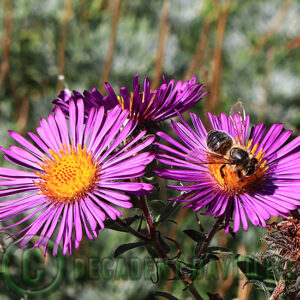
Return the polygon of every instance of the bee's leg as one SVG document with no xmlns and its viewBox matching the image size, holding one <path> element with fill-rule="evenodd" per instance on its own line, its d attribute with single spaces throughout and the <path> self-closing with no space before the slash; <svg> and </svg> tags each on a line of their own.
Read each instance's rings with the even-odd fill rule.
<svg viewBox="0 0 300 300">
<path fill-rule="evenodd" d="M 241 182 L 243 181 L 241 170 L 238 170 L 238 175 L 240 183 Z"/>
<path fill-rule="evenodd" d="M 223 164 L 220 168 L 220 173 L 222 178 L 226 177 L 225 176 L 225 172 L 224 174 L 223 168 L 226 167 L 226 164 Z"/>
</svg>

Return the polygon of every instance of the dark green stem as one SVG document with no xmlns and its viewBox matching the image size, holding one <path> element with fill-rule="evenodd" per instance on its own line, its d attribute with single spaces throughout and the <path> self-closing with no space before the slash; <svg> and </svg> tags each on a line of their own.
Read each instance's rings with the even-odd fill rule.
<svg viewBox="0 0 300 300">
<path fill-rule="evenodd" d="M 149 208 L 147 204 L 147 201 L 145 196 L 139 196 L 140 202 L 140 207 L 142 211 L 147 224 L 149 235 L 155 249 L 159 257 L 161 257 L 164 261 L 168 263 L 169 266 L 175 274 L 179 274 L 179 277 L 182 282 L 187 286 L 187 288 L 195 298 L 197 300 L 203 300 L 203 299 L 198 292 L 194 286 L 192 282 L 187 282 L 186 279 L 182 273 L 177 268 L 177 267 L 169 258 L 162 247 L 157 234 Z"/>
<path fill-rule="evenodd" d="M 144 217 L 146 221 L 149 234 L 151 240 L 155 239 L 156 235 L 156 233 L 155 228 L 153 223 L 153 219 L 150 212 L 149 208 L 147 204 L 147 201 L 145 196 L 139 196 L 141 209 L 143 213 Z"/>
<path fill-rule="evenodd" d="M 149 241 L 149 238 L 145 236 L 145 235 L 140 232 L 137 231 L 130 226 L 126 224 L 127 223 L 122 220 L 118 218 L 116 220 L 117 225 L 118 224 L 128 232 L 135 236 L 136 237 L 144 241 Z"/>
<path fill-rule="evenodd" d="M 224 219 L 225 215 L 224 213 L 224 215 L 217 219 L 211 229 L 206 238 L 206 239 L 203 244 L 197 256 L 196 255 L 197 260 L 203 258 L 205 255 L 205 253 L 211 241 L 219 229 L 220 226 Z M 199 263 L 200 263 L 199 261 L 196 265 L 196 267 L 199 267 Z"/>
</svg>

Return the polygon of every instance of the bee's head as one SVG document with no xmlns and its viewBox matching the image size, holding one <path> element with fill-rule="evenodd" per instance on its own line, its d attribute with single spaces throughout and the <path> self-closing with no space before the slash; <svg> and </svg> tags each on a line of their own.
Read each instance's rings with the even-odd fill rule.
<svg viewBox="0 0 300 300">
<path fill-rule="evenodd" d="M 253 174 L 256 170 L 258 161 L 255 157 L 252 157 L 249 161 L 249 162 L 245 170 L 245 176 L 249 176 Z"/>
</svg>

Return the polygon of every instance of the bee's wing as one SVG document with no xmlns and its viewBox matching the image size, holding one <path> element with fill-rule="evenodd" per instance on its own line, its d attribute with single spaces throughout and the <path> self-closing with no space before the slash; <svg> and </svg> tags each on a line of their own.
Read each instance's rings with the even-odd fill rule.
<svg viewBox="0 0 300 300">
<path fill-rule="evenodd" d="M 230 117 L 236 137 L 237 141 L 240 145 L 244 145 L 246 141 L 246 116 L 244 107 L 242 102 L 238 101 L 235 105 L 233 105 L 229 113 Z"/>
<path fill-rule="evenodd" d="M 227 159 L 221 155 L 211 152 L 207 149 L 200 149 L 196 148 L 192 150 L 187 154 L 186 159 L 189 162 L 197 164 L 229 164 L 230 162 L 231 161 Z"/>
</svg>

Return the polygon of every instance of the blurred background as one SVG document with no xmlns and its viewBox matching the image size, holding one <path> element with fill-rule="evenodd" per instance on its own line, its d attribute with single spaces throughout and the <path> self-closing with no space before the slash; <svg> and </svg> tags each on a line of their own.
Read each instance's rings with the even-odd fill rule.
<svg viewBox="0 0 300 300">
<path fill-rule="evenodd" d="M 15 130 L 22 133 L 35 129 L 40 119 L 52 111 L 52 100 L 65 88 L 82 92 L 96 87 L 105 94 L 104 82 L 108 80 L 117 91 L 122 86 L 131 87 L 134 74 L 140 73 L 142 77 L 150 77 L 152 88 L 159 86 L 163 73 L 168 78 L 189 80 L 195 74 L 210 92 L 203 101 L 197 104 L 193 111 L 201 115 L 207 110 L 217 113 L 223 111 L 227 112 L 237 100 L 242 100 L 253 122 L 283 122 L 286 129 L 292 129 L 298 136 L 300 129 L 300 0 L 243 0 L 194 0 L 153 1 L 121 0 L 49 0 L 45 1 L 23 0 L 0 0 L 0 145 L 6 147 L 13 142 L 7 136 L 7 130 Z M 150 294 L 151 290 L 169 291 L 180 299 L 188 299 L 181 284 L 166 280 L 156 285 L 149 280 L 128 280 L 121 278 L 106 280 L 93 279 L 87 276 L 78 280 L 72 272 L 75 257 L 112 257 L 114 250 L 120 243 L 134 241 L 123 233 L 103 231 L 96 242 L 89 242 L 87 237 L 73 256 L 66 259 L 71 272 L 48 299 L 60 299 L 155 299 Z M 211 280 L 205 278 L 197 280 L 196 287 L 202 291 L 218 292 L 226 299 L 264 299 L 263 293 L 255 290 L 249 285 L 242 291 L 244 279 L 229 272 L 228 276 Z M 249 253 L 260 250 L 262 246 L 259 240 L 265 230 L 251 227 L 248 232 L 239 232 L 235 239 L 220 233 L 213 242 L 222 246 L 231 248 L 240 253 Z M 196 228 L 196 222 L 188 210 L 182 209 L 173 213 L 179 225 L 170 224 L 162 230 L 183 244 L 183 256 L 192 258 L 192 240 L 187 240 L 180 231 L 187 228 Z M 19 299 L 23 297 L 10 292 L 1 280 L 0 299 Z M 136 250 L 124 255 L 124 259 L 135 255 L 146 256 L 146 251 Z M 208 230 L 212 220 L 207 217 L 201 217 L 202 225 Z M 153 197 L 166 197 L 166 191 L 162 186 L 162 191 Z M 1 166 L 9 165 L 1 159 Z"/>
</svg>

